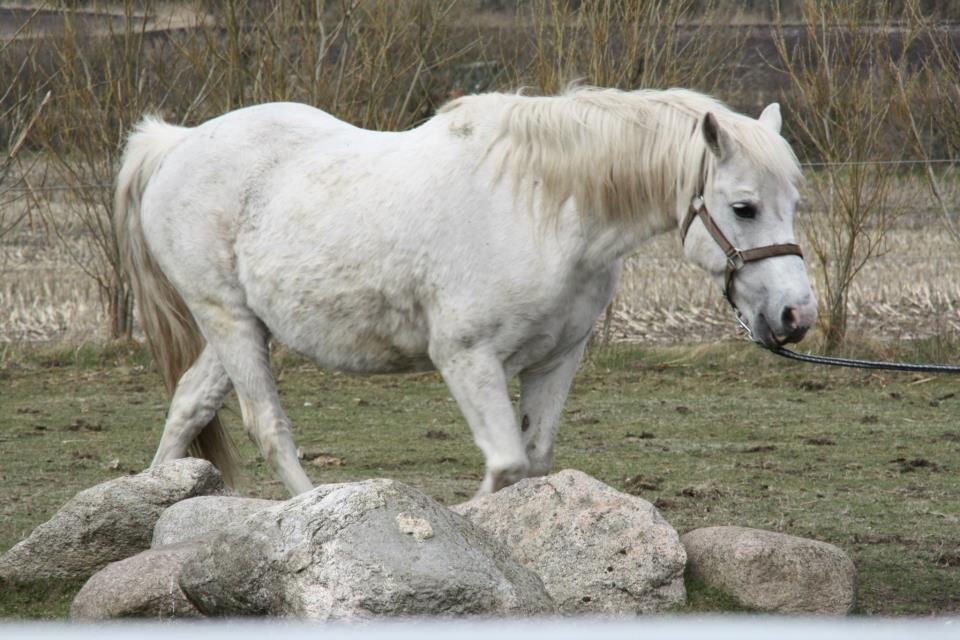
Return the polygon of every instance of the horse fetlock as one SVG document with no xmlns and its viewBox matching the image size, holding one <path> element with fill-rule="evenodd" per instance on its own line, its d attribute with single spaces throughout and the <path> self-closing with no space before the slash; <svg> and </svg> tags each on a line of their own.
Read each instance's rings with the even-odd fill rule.
<svg viewBox="0 0 960 640">
<path fill-rule="evenodd" d="M 549 475 L 552 465 L 552 455 L 539 457 L 531 457 L 528 472 L 528 477 L 535 477 Z"/>
<path fill-rule="evenodd" d="M 484 483 L 486 486 L 489 479 L 489 491 L 494 492 L 500 489 L 513 484 L 529 476 L 529 465 L 528 461 L 524 459 L 523 461 L 517 461 L 503 465 L 490 466 Z"/>
<path fill-rule="evenodd" d="M 297 458 L 295 449 L 292 440 L 287 441 L 267 442 L 259 445 L 265 460 L 280 478 L 292 496 L 311 490 L 314 486 L 304 471 Z"/>
</svg>

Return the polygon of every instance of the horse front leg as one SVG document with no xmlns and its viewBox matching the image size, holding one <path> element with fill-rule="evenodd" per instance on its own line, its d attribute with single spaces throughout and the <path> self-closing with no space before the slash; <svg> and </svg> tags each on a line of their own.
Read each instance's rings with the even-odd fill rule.
<svg viewBox="0 0 960 640">
<path fill-rule="evenodd" d="M 579 366 L 587 341 L 585 339 L 545 366 L 529 369 L 520 373 L 521 391 L 520 405 L 522 442 L 529 462 L 529 476 L 547 475 L 551 470 L 555 438 L 562 410 L 574 377 Z"/>
<path fill-rule="evenodd" d="M 485 456 L 486 464 L 485 476 L 477 495 L 492 493 L 527 476 L 528 464 L 512 404 L 509 397 L 505 372 L 502 364 L 493 354 L 478 350 L 456 352 L 446 357 L 433 359 L 468 423 L 477 445 Z"/>
</svg>

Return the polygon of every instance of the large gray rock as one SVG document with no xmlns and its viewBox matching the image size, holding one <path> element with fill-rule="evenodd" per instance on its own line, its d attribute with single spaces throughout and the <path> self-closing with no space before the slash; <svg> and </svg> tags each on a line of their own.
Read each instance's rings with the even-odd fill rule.
<svg viewBox="0 0 960 640">
<path fill-rule="evenodd" d="M 174 504 L 162 512 L 153 530 L 152 548 L 162 547 L 202 538 L 223 528 L 227 525 L 268 507 L 279 505 L 279 501 L 229 496 L 197 496 Z"/>
<path fill-rule="evenodd" d="M 112 563 L 92 576 L 79 591 L 71 605 L 70 616 L 74 619 L 102 619 L 136 617 L 157 619 L 191 617 L 200 617 L 200 613 L 186 598 L 179 586 L 179 574 L 184 563 L 196 550 L 196 545 L 184 544 L 157 549 L 149 549 L 127 559 Z"/>
<path fill-rule="evenodd" d="M 540 575 L 560 611 L 567 613 L 639 614 L 667 609 L 683 604 L 686 597 L 683 578 L 686 557 L 677 533 L 648 501 L 619 492 L 579 471 L 566 470 L 550 476 L 528 479 L 494 493 L 454 507 L 454 511 L 461 513 L 509 547 L 520 562 Z"/>
<path fill-rule="evenodd" d="M 764 611 L 787 613 L 806 613 L 846 615 L 854 608 L 856 597 L 856 569 L 849 557 L 840 549 L 830 544 L 774 532 L 741 527 L 724 526 L 698 529 L 683 535 L 682 540 L 687 552 L 689 570 L 692 577 L 731 596 L 745 606 Z"/>
<path fill-rule="evenodd" d="M 117 478 L 80 492 L 66 503 L 51 519 L 37 527 L 31 534 L 0 557 L 0 582 L 39 583 L 54 581 L 74 582 L 86 579 L 108 563 L 129 557 L 150 547 L 154 526 L 162 511 L 175 502 L 194 496 L 229 492 L 216 468 L 209 461 L 187 458 L 162 464 L 136 475 Z"/>
<path fill-rule="evenodd" d="M 200 543 L 199 551 L 184 567 L 179 581 L 184 592 L 207 615 L 264 615 L 335 619 L 380 616 L 544 613 L 552 611 L 552 603 L 539 578 L 525 568 L 475 526 L 418 491 L 395 481 L 382 479 L 356 483 L 324 485 L 288 501 L 253 514 Z"/>
</svg>

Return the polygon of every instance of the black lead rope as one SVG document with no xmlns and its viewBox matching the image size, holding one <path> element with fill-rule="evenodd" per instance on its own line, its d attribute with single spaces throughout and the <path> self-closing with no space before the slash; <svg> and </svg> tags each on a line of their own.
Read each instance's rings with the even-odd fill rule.
<svg viewBox="0 0 960 640">
<path fill-rule="evenodd" d="M 779 356 L 798 361 L 816 364 L 843 367 L 879 370 L 931 373 L 960 374 L 960 365 L 936 364 L 907 363 L 887 362 L 820 356 L 798 353 L 783 347 L 770 347 L 758 342 L 759 346 Z"/>
</svg>

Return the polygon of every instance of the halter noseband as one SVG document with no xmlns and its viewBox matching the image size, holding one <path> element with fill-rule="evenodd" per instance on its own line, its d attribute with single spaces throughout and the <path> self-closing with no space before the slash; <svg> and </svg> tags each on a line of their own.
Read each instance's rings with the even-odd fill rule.
<svg viewBox="0 0 960 640">
<path fill-rule="evenodd" d="M 789 255 L 795 255 L 803 259 L 803 253 L 797 244 L 791 243 L 773 244 L 741 251 L 734 246 L 722 232 L 708 212 L 703 194 L 706 177 L 701 171 L 702 178 L 697 194 L 693 198 L 680 228 L 681 244 L 685 242 L 686 235 L 694 219 L 699 218 L 703 223 L 706 229 L 724 253 L 726 257 L 723 294 L 730 305 L 740 314 L 732 298 L 733 278 L 734 274 L 743 268 L 745 264 L 768 258 Z"/>
</svg>

